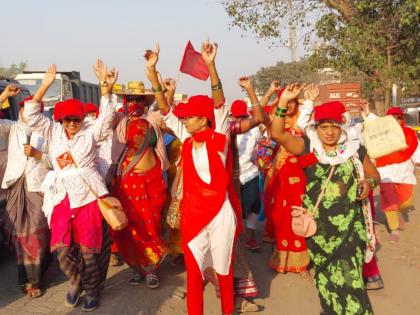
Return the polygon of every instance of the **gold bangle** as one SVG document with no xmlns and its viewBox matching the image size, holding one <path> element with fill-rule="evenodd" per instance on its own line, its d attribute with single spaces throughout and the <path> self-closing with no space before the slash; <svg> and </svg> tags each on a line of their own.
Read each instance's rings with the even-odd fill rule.
<svg viewBox="0 0 420 315">
<path fill-rule="evenodd" d="M 222 85 L 220 81 L 216 84 L 215 85 L 211 85 L 211 90 L 214 91 L 220 90 L 222 89 Z"/>
<path fill-rule="evenodd" d="M 152 87 L 152 92 L 154 93 L 163 92 L 162 88 L 159 84 L 159 86 L 155 88 Z"/>
</svg>

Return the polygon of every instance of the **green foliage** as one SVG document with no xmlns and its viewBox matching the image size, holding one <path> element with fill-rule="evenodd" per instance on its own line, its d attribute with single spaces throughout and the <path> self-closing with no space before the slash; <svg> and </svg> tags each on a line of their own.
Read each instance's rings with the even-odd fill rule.
<svg viewBox="0 0 420 315">
<path fill-rule="evenodd" d="M 27 65 L 27 63 L 25 62 L 21 62 L 18 64 L 13 64 L 9 67 L 8 68 L 0 67 L 0 78 L 13 78 L 18 74 L 22 72 L 23 72 Z"/>
<path fill-rule="evenodd" d="M 308 59 L 312 67 L 320 69 L 327 67 L 335 69 L 343 74 L 360 78 L 368 93 L 375 94 L 376 99 L 385 97 L 389 105 L 389 94 L 392 83 L 402 84 L 414 93 L 419 92 L 420 80 L 420 57 L 418 52 L 420 48 L 420 0 L 295 0 L 291 1 L 283 0 L 227 0 L 223 3 L 231 19 L 231 26 L 250 31 L 258 37 L 271 40 L 276 39 L 284 45 L 287 41 L 288 35 L 287 26 L 293 22 L 301 28 L 307 27 L 305 44 L 310 45 L 309 37 L 312 32 L 316 32 L 318 43 Z"/>
<path fill-rule="evenodd" d="M 338 79 L 338 77 L 333 74 L 322 73 L 313 67 L 309 59 L 303 59 L 299 61 L 287 63 L 279 62 L 275 65 L 261 69 L 252 77 L 254 86 L 259 94 L 263 94 L 269 87 L 272 81 L 277 80 L 283 85 L 294 82 L 320 82 L 333 79 Z"/>
</svg>

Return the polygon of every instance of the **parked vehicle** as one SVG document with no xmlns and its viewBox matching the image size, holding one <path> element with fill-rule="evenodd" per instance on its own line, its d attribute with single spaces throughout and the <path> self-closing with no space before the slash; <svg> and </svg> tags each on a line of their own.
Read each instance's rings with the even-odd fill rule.
<svg viewBox="0 0 420 315">
<path fill-rule="evenodd" d="M 80 72 L 74 71 L 68 72 L 58 72 L 56 75 L 56 80 L 48 90 L 43 99 L 45 107 L 45 111 L 51 114 L 56 103 L 67 99 L 74 98 L 79 100 L 84 103 L 92 103 L 99 106 L 100 97 L 100 93 L 98 85 L 82 81 L 80 76 Z M 18 74 L 15 79 L 22 85 L 26 87 L 32 95 L 38 89 L 42 81 L 45 72 L 41 71 L 25 71 L 21 74 Z"/>
</svg>

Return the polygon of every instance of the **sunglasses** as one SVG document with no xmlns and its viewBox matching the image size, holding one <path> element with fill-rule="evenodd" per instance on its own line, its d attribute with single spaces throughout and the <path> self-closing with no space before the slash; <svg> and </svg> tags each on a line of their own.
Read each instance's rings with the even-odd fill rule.
<svg viewBox="0 0 420 315">
<path fill-rule="evenodd" d="M 80 124 L 82 121 L 82 119 L 78 117 L 64 117 L 63 120 L 64 123 L 70 123 L 72 122 L 76 124 Z"/>
<path fill-rule="evenodd" d="M 139 102 L 144 101 L 145 97 L 143 96 L 126 96 L 126 101 L 129 102 L 133 102 L 137 101 Z"/>
</svg>

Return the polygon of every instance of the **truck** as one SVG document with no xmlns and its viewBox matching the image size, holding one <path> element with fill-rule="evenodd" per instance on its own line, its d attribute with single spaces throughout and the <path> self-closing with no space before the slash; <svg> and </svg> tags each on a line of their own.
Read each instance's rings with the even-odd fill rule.
<svg viewBox="0 0 420 315">
<path fill-rule="evenodd" d="M 360 107 L 361 95 L 361 84 L 357 82 L 347 82 L 343 83 L 333 83 L 321 85 L 319 88 L 320 92 L 319 98 L 320 104 L 329 101 L 339 101 L 343 103 L 346 109 L 346 111 L 350 113 L 352 119 L 359 120 L 361 117 Z"/>
<path fill-rule="evenodd" d="M 64 72 L 57 72 L 55 81 L 48 90 L 43 99 L 45 111 L 47 113 L 52 114 L 55 104 L 58 102 L 73 98 L 79 100 L 84 103 L 92 103 L 99 106 L 100 96 L 99 85 L 90 83 L 81 80 L 80 72 L 74 71 L 66 71 Z M 17 75 L 15 79 L 22 85 L 26 87 L 30 92 L 33 95 L 40 86 L 45 73 L 45 71 L 25 71 L 22 73 Z"/>
</svg>

